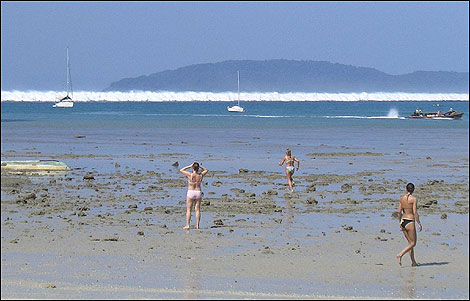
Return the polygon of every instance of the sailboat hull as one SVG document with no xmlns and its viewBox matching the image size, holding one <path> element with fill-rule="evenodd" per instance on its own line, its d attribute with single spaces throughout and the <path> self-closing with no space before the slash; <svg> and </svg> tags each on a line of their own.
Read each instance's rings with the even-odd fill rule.
<svg viewBox="0 0 470 301">
<path fill-rule="evenodd" d="M 239 112 L 241 113 L 245 111 L 244 108 L 241 107 L 236 105 L 237 106 L 227 107 L 227 110 L 230 112 Z"/>
<path fill-rule="evenodd" d="M 60 101 L 62 102 L 58 102 L 53 105 L 54 108 L 72 108 L 74 106 L 74 102 L 70 101 Z"/>
</svg>

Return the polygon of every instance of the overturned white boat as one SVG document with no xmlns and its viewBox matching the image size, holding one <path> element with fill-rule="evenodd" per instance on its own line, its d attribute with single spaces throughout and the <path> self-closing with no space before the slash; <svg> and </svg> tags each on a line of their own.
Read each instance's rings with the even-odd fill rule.
<svg viewBox="0 0 470 301">
<path fill-rule="evenodd" d="M 35 170 L 40 171 L 67 171 L 71 169 L 64 163 L 54 160 L 27 160 L 25 161 L 1 161 L 1 170 L 20 171 L 31 171 Z"/>
</svg>

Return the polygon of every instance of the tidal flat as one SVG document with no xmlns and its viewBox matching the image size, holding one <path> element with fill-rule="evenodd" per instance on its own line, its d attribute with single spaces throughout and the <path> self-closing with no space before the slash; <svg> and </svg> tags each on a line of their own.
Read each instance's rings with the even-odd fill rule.
<svg viewBox="0 0 470 301">
<path fill-rule="evenodd" d="M 469 207 L 468 158 L 445 163 L 423 158 L 418 160 L 399 153 L 356 152 L 344 147 L 331 153 L 311 152 L 302 157 L 301 168 L 294 176 L 295 192 L 290 194 L 282 168 L 268 170 L 252 169 L 244 165 L 224 170 L 224 159 L 212 153 L 205 153 L 204 165 L 213 167 L 203 180 L 203 191 L 201 229 L 184 231 L 186 179 L 177 171 L 181 163 L 191 159 L 188 153 L 163 153 L 114 156 L 108 155 L 36 153 L 15 151 L 2 153 L 2 158 L 49 158 L 68 162 L 72 170 L 67 172 L 2 172 L 1 186 L 2 252 L 2 299 L 21 298 L 227 298 L 281 299 L 316 298 L 468 298 L 468 213 Z M 407 245 L 399 229 L 396 212 L 399 199 L 408 181 L 395 172 L 402 164 L 410 166 L 410 161 L 420 165 L 424 162 L 429 172 L 428 178 L 417 184 L 415 194 L 423 227 L 415 251 L 419 267 L 411 267 L 407 254 L 403 259 L 403 267 L 397 264 L 395 255 Z M 343 172 L 321 173 L 321 166 L 348 166 Z M 367 168 L 373 156 L 381 168 Z M 306 164 L 313 164 L 317 169 L 302 171 Z M 441 176 L 435 173 L 436 167 L 444 171 Z"/>
</svg>

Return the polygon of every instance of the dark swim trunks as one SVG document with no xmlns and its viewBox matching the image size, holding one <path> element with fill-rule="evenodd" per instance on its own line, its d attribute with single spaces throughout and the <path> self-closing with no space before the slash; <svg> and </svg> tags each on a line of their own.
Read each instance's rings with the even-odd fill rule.
<svg viewBox="0 0 470 301">
<path fill-rule="evenodd" d="M 402 219 L 401 222 L 401 227 L 404 228 L 406 227 L 406 225 L 412 222 L 414 222 L 414 220 L 404 219 Z"/>
</svg>

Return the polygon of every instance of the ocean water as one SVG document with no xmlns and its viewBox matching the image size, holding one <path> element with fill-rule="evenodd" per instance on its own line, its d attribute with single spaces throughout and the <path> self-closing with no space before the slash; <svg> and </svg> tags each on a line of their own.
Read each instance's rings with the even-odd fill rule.
<svg viewBox="0 0 470 301">
<path fill-rule="evenodd" d="M 172 153 L 185 153 L 201 160 L 208 152 L 215 158 L 223 158 L 233 164 L 233 159 L 256 166 L 257 159 L 274 156 L 282 158 L 285 148 L 290 147 L 297 156 L 308 153 L 333 151 L 337 148 L 351 148 L 355 151 L 388 152 L 401 146 L 410 154 L 427 153 L 431 156 L 468 156 L 469 106 L 466 101 L 437 102 L 397 101 L 393 102 L 371 101 L 348 102 L 322 101 L 318 102 L 249 102 L 241 104 L 246 108 L 246 113 L 230 113 L 225 108 L 232 103 L 221 102 L 76 102 L 73 109 L 52 108 L 51 102 L 1 102 L 1 154 L 9 150 L 19 151 L 33 147 L 36 152 L 71 154 L 118 155 Z M 439 110 L 443 112 L 451 108 L 464 114 L 462 120 L 415 120 L 405 118 L 417 108 L 430 112 Z M 86 136 L 78 140 L 76 136 Z"/>
<path fill-rule="evenodd" d="M 52 102 L 1 102 L 1 142 L 2 161 L 8 152 L 8 160 L 25 159 L 25 153 L 31 153 L 31 158 L 37 158 L 48 159 L 48 155 L 77 154 L 83 157 L 64 160 L 66 164 L 83 168 L 90 167 L 89 157 L 96 157 L 93 167 L 101 171 L 115 170 L 112 162 L 103 158 L 107 156 L 120 157 L 120 164 L 126 164 L 141 170 L 164 170 L 175 161 L 185 165 L 197 160 L 211 169 L 237 173 L 240 168 L 277 172 L 280 168 L 277 164 L 283 156 L 286 148 L 292 149 L 294 155 L 303 161 L 301 172 L 306 175 L 313 173 L 355 173 L 364 168 L 363 164 L 344 167 L 344 161 L 332 162 L 322 165 L 322 160 L 314 160 L 306 154 L 336 152 L 371 152 L 392 155 L 392 159 L 400 160 L 404 152 L 409 158 L 424 159 L 430 157 L 438 163 L 459 162 L 469 156 L 469 102 L 425 102 L 407 101 L 385 102 L 326 102 L 251 102 L 243 103 L 246 113 L 231 113 L 226 110 L 227 102 L 79 102 L 71 109 L 52 108 Z M 416 120 L 405 118 L 417 108 L 427 111 L 446 111 L 452 107 L 455 111 L 464 112 L 462 120 Z M 414 177 L 442 175 L 441 170 L 408 170 L 406 165 L 393 166 L 396 176 L 412 173 Z M 379 162 L 377 158 L 371 157 L 371 163 L 366 170 L 379 170 L 390 167 L 390 162 Z M 23 153 L 21 158 L 15 158 L 15 153 Z M 156 157 L 150 164 L 147 156 Z M 135 156 L 146 157 L 136 161 Z"/>
</svg>

